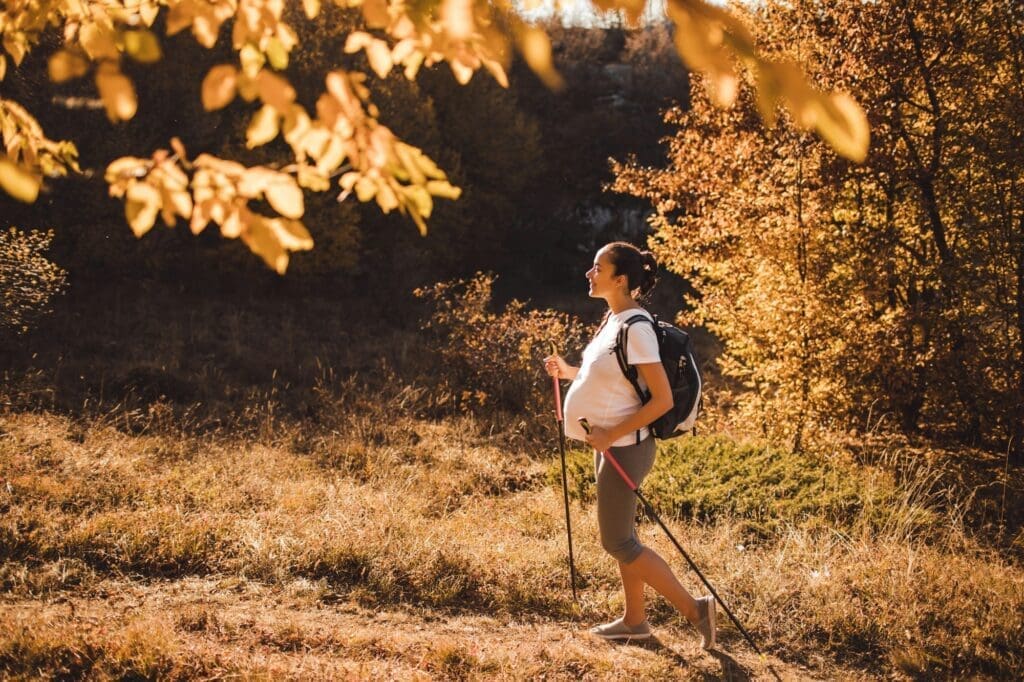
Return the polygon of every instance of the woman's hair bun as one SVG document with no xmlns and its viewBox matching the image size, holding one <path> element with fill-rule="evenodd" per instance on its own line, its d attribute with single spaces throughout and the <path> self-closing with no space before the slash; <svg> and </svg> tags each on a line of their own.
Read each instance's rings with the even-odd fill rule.
<svg viewBox="0 0 1024 682">
<path fill-rule="evenodd" d="M 617 274 L 627 275 L 629 291 L 638 291 L 641 298 L 645 297 L 654 286 L 657 280 L 657 261 L 652 252 L 640 249 L 629 243 L 620 241 L 606 245 L 610 258 Z"/>
</svg>

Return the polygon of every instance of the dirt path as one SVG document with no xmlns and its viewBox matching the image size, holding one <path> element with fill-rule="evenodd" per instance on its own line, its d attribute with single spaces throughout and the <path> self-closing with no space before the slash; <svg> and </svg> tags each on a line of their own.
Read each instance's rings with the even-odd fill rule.
<svg viewBox="0 0 1024 682">
<path fill-rule="evenodd" d="M 102 677 L 132 671 L 157 677 L 199 679 L 247 678 L 417 680 L 440 679 L 724 679 L 729 680 L 772 679 L 769 662 L 783 680 L 868 679 L 862 672 L 837 669 L 825 660 L 809 662 L 810 669 L 770 657 L 761 661 L 730 628 L 717 651 L 703 652 L 692 630 L 676 626 L 657 627 L 657 638 L 642 644 L 607 644 L 588 635 L 584 624 L 535 618 L 493 617 L 410 608 L 370 608 L 328 591 L 320 584 L 301 581 L 275 588 L 231 578 L 222 580 L 194 579 L 149 583 L 106 581 L 82 593 L 71 592 L 43 601 L 21 599 L 8 595 L 0 599 L 0 674 L 29 677 L 38 674 Z"/>
</svg>

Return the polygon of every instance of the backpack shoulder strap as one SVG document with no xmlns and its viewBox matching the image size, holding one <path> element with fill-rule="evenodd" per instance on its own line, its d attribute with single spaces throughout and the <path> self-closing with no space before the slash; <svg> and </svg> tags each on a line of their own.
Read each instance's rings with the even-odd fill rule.
<svg viewBox="0 0 1024 682">
<path fill-rule="evenodd" d="M 625 377 L 633 386 L 641 401 L 645 401 L 646 397 L 639 384 L 637 368 L 628 363 L 627 354 L 628 333 L 631 326 L 637 322 L 646 321 L 653 325 L 657 333 L 657 324 L 652 318 L 642 314 L 636 314 L 627 319 L 621 327 L 618 333 L 614 350 L 618 364 Z"/>
<path fill-rule="evenodd" d="M 657 334 L 657 323 L 650 317 L 639 313 L 627 319 L 619 329 L 614 350 L 618 364 L 625 377 L 633 387 L 642 404 L 646 403 L 649 398 L 641 388 L 639 382 L 638 369 L 628 363 L 627 354 L 628 333 L 630 326 L 638 322 L 646 321 L 652 324 Z M 641 442 L 641 430 L 636 430 L 636 444 Z"/>
</svg>

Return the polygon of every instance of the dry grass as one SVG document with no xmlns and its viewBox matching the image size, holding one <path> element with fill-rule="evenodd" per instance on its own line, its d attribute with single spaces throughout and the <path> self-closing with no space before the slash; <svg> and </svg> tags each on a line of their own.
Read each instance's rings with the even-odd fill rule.
<svg viewBox="0 0 1024 682">
<path fill-rule="evenodd" d="M 769 677 L 768 662 L 786 679 L 1019 678 L 1024 674 L 1024 572 L 1014 554 L 991 551 L 975 521 L 1011 525 L 1019 483 L 1006 476 L 1007 504 L 986 472 L 965 479 L 951 464 L 892 442 L 872 443 L 869 452 L 809 460 L 718 438 L 664 448 L 648 490 L 684 545 L 769 656 L 760 661 L 723 616 L 721 652 L 702 653 L 693 630 L 658 599 L 651 603 L 658 641 L 646 646 L 608 646 L 585 635 L 586 627 L 621 610 L 616 569 L 600 548 L 586 485 L 589 455 L 576 453 L 573 517 L 581 602 L 574 604 L 568 589 L 563 514 L 552 439 L 537 445 L 520 415 L 456 416 L 438 411 L 427 356 L 418 357 L 412 333 L 389 332 L 368 345 L 326 301 L 313 301 L 302 315 L 250 300 L 241 311 L 223 301 L 154 301 L 100 300 L 90 321 L 74 318 L 56 343 L 3 385 L 0 419 L 0 678 L 185 679 L 755 679 Z M 653 524 L 643 523 L 641 538 L 671 559 L 693 591 L 704 591 Z M 167 311 L 166 319 L 154 319 L 151 307 Z"/>
<path fill-rule="evenodd" d="M 573 605 L 567 588 L 559 491 L 546 483 L 550 452 L 509 451 L 479 434 L 477 424 L 397 418 L 346 434 L 328 432 L 311 439 L 282 426 L 271 441 L 124 433 L 104 421 L 84 425 L 54 414 L 9 414 L 0 419 L 0 499 L 1 671 L 16 676 L 189 678 L 240 675 L 246 677 L 536 678 L 693 677 L 766 673 L 729 623 L 723 626 L 723 657 L 699 653 L 692 631 L 659 601 L 652 612 L 662 643 L 649 648 L 605 646 L 587 639 L 580 629 L 621 609 L 613 565 L 599 549 L 590 507 L 573 504 L 578 567 L 583 583 L 581 603 Z M 1023 669 L 1024 571 L 960 538 L 929 545 L 901 531 L 856 535 L 815 527 L 789 526 L 752 546 L 744 519 L 720 516 L 712 525 L 675 520 L 676 533 L 749 629 L 789 677 L 886 674 L 913 677 L 970 674 L 998 678 Z M 669 557 L 675 553 L 651 523 L 642 525 L 642 537 Z"/>
</svg>

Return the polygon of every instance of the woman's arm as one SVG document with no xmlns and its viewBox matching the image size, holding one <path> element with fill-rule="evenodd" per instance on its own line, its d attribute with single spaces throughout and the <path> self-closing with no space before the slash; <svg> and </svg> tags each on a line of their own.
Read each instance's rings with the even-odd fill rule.
<svg viewBox="0 0 1024 682">
<path fill-rule="evenodd" d="M 555 354 L 545 358 L 544 361 L 546 370 L 550 376 L 556 376 L 562 379 L 570 380 L 574 380 L 579 371 L 579 367 L 569 365 L 560 355 Z"/>
<path fill-rule="evenodd" d="M 618 424 L 606 430 L 598 427 L 593 428 L 587 442 L 596 449 L 603 452 L 620 438 L 647 426 L 668 411 L 674 403 L 669 382 L 663 366 L 660 362 L 636 365 L 651 393 L 651 399 L 636 412 Z"/>
</svg>

